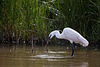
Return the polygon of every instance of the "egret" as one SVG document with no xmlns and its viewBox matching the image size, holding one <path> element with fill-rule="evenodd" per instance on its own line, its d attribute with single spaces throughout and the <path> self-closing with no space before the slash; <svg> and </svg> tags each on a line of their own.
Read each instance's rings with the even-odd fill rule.
<svg viewBox="0 0 100 67">
<path fill-rule="evenodd" d="M 56 38 L 61 39 L 69 40 L 72 46 L 72 52 L 71 56 L 73 56 L 74 52 L 74 47 L 73 42 L 76 43 L 77 43 L 83 46 L 84 47 L 88 46 L 89 42 L 80 34 L 78 32 L 71 28 L 67 27 L 68 28 L 64 28 L 62 33 L 60 34 L 59 30 L 55 30 L 50 33 L 48 39 L 47 37 L 46 42 L 54 36 L 56 36 Z"/>
</svg>

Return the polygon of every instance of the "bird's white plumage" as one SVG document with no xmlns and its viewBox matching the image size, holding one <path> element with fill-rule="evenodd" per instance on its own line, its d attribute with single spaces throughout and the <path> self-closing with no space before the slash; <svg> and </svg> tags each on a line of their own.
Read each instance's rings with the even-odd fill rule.
<svg viewBox="0 0 100 67">
<path fill-rule="evenodd" d="M 78 43 L 85 47 L 88 46 L 89 42 L 81 35 L 76 31 L 70 28 L 64 28 L 63 32 L 60 34 L 61 33 L 57 30 L 53 31 L 49 34 L 50 40 L 55 34 L 56 37 L 60 39 L 64 39 L 69 40 L 72 44 L 73 42 Z"/>
</svg>

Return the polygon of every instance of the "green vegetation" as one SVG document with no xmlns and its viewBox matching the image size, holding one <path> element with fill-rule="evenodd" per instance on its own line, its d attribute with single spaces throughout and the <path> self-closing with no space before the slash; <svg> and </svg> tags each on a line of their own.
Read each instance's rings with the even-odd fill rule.
<svg viewBox="0 0 100 67">
<path fill-rule="evenodd" d="M 68 27 L 70 27 L 76 30 L 80 33 L 90 41 L 96 41 L 100 39 L 100 1 L 98 0 L 64 0 L 1 0 L 0 3 L 0 42 L 4 42 L 8 37 L 8 40 L 12 40 L 12 39 L 17 41 L 19 39 L 27 40 L 31 40 L 32 35 L 34 39 L 32 40 L 35 40 L 39 42 L 43 42 L 43 41 L 48 35 L 52 30 L 58 29 L 63 30 L 63 28 Z"/>
</svg>

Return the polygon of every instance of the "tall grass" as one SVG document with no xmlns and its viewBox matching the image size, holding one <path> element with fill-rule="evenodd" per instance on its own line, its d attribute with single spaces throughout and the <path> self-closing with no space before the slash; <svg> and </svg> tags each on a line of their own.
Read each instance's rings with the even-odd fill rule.
<svg viewBox="0 0 100 67">
<path fill-rule="evenodd" d="M 25 40 L 28 39 L 30 40 L 33 35 L 35 41 L 36 40 L 43 41 L 48 35 L 52 30 L 59 29 L 63 30 L 64 27 L 70 27 L 76 30 L 89 40 L 92 41 L 96 40 L 95 41 L 100 39 L 100 30 L 99 32 L 100 26 L 100 1 L 98 0 L 92 1 L 94 0 L 86 0 L 88 1 L 80 0 L 46 0 L 8 0 L 1 0 L 0 3 L 0 32 L 1 38 L 6 38 L 15 37 L 15 39 L 17 39 L 21 38 Z"/>
</svg>

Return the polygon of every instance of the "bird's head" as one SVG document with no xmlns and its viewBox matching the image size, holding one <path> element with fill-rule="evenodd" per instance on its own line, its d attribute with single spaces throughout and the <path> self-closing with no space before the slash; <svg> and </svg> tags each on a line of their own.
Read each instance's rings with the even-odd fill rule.
<svg viewBox="0 0 100 67">
<path fill-rule="evenodd" d="M 45 43 L 46 42 L 52 38 L 54 37 L 52 36 L 56 36 L 56 35 L 61 33 L 59 31 L 61 30 L 54 30 L 56 31 L 52 31 L 49 35 L 49 37 L 45 39 Z"/>
<path fill-rule="evenodd" d="M 50 39 L 58 33 L 59 33 L 59 30 L 54 30 L 56 31 L 52 31 L 49 35 L 49 37 Z"/>
</svg>

